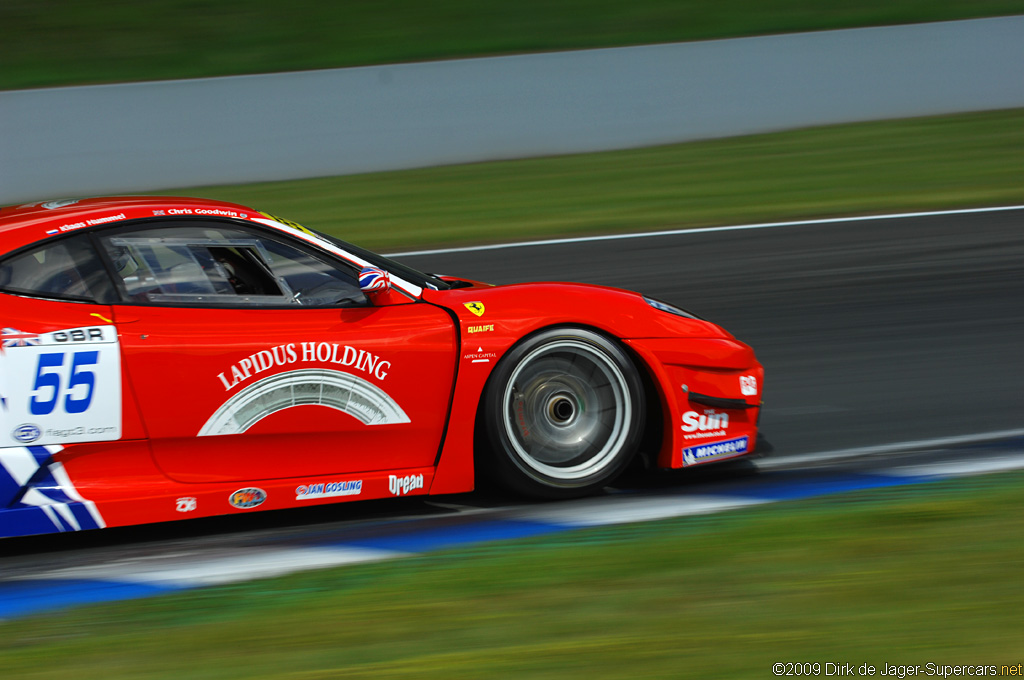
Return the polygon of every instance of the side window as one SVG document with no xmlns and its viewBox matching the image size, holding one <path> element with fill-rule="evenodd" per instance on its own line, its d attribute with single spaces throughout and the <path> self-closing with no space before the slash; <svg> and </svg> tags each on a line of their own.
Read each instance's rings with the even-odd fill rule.
<svg viewBox="0 0 1024 680">
<path fill-rule="evenodd" d="M 284 241 L 239 229 L 211 225 L 207 227 L 164 227 L 122 232 L 101 237 L 101 241 L 117 272 L 126 297 L 135 302 L 161 304 L 200 304 L 234 306 L 329 306 L 366 304 L 366 300 L 359 288 L 355 273 L 341 265 L 321 259 Z"/>
<path fill-rule="evenodd" d="M 273 240 L 264 240 L 263 244 L 267 253 L 269 264 L 273 272 L 283 280 L 292 293 L 296 302 L 305 306 L 364 305 L 368 304 L 367 298 L 360 288 L 357 271 L 320 260 L 286 243 Z"/>
<path fill-rule="evenodd" d="M 45 244 L 30 251 L 5 260 L 0 265 L 0 290 L 13 293 L 46 298 L 109 303 L 116 299 L 116 292 L 98 256 L 86 238 L 72 237 Z"/>
</svg>

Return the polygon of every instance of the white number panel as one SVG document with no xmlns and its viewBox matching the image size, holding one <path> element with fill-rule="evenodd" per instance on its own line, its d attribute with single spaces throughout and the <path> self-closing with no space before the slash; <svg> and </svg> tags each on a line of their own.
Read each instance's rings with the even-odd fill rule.
<svg viewBox="0 0 1024 680">
<path fill-rule="evenodd" d="M 120 351 L 115 327 L 109 325 L 69 329 L 36 335 L 11 328 L 2 328 L 0 352 L 0 447 L 115 440 L 120 438 L 122 409 Z"/>
</svg>

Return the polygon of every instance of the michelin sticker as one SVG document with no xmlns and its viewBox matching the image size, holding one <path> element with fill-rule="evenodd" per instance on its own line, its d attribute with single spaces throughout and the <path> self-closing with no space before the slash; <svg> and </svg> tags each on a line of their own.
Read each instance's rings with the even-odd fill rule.
<svg viewBox="0 0 1024 680">
<path fill-rule="evenodd" d="M 691 465 L 716 459 L 730 457 L 748 452 L 749 438 L 744 436 L 739 438 L 715 443 L 684 448 L 682 452 L 685 465 Z"/>
<path fill-rule="evenodd" d="M 39 334 L 11 327 L 0 329 L 0 447 L 118 440 L 121 436 L 121 374 L 119 346 L 115 326 L 105 325 L 69 329 Z"/>
</svg>

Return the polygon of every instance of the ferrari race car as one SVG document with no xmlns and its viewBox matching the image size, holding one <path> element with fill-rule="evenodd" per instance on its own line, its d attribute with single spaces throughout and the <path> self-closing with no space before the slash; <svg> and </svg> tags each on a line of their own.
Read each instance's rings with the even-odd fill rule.
<svg viewBox="0 0 1024 680">
<path fill-rule="evenodd" d="M 755 448 L 764 372 L 751 349 L 720 328 L 671 305 L 631 292 L 589 285 L 551 283 L 493 286 L 452 277 L 429 275 L 278 217 L 235 204 L 187 198 L 127 197 L 55 201 L 0 209 L 0 537 L 61 532 L 365 499 L 471 491 L 479 472 L 521 493 L 550 499 L 584 495 L 610 483 L 640 453 L 652 467 L 678 468 L 744 456 Z"/>
</svg>

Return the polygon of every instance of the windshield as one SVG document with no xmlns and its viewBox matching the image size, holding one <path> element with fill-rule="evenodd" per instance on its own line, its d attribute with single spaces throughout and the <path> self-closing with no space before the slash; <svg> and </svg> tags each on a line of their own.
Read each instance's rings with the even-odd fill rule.
<svg viewBox="0 0 1024 680">
<path fill-rule="evenodd" d="M 316 231 L 317 235 L 335 245 L 369 262 L 375 266 L 385 269 L 418 286 L 438 290 L 445 290 L 451 287 L 448 283 L 436 277 L 424 273 L 393 260 L 322 232 Z"/>
</svg>

